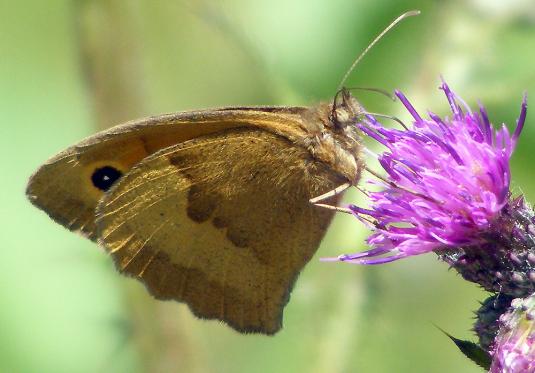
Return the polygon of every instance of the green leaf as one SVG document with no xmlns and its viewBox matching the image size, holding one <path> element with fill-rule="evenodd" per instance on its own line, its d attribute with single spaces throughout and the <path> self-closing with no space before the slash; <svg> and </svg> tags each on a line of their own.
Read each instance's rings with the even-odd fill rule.
<svg viewBox="0 0 535 373">
<path fill-rule="evenodd" d="M 462 340 L 454 337 L 448 333 L 441 329 L 440 329 L 443 333 L 447 335 L 455 344 L 463 354 L 475 363 L 486 370 L 489 370 L 492 362 L 491 355 L 485 350 L 477 344 L 473 342 L 466 340 Z"/>
</svg>

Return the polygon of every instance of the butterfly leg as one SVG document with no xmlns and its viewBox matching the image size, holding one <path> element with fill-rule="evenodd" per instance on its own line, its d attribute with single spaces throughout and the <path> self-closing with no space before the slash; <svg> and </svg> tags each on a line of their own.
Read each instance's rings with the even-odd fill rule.
<svg viewBox="0 0 535 373">
<path fill-rule="evenodd" d="M 324 200 L 338 195 L 342 193 L 352 185 L 352 184 L 348 182 L 336 187 L 336 188 L 321 195 L 310 199 L 309 202 L 313 204 L 318 204 L 316 203 Z"/>
<path fill-rule="evenodd" d="M 332 197 L 336 196 L 342 193 L 352 185 L 352 184 L 348 182 L 341 185 L 330 191 L 319 196 L 313 198 L 308 201 L 313 204 L 317 206 L 341 212 L 348 213 L 352 213 L 348 208 L 319 203 L 320 202 Z"/>
<path fill-rule="evenodd" d="M 347 213 L 348 214 L 352 214 L 352 212 L 349 208 L 336 206 L 325 204 L 316 203 L 313 205 L 320 207 L 339 212 Z"/>
</svg>

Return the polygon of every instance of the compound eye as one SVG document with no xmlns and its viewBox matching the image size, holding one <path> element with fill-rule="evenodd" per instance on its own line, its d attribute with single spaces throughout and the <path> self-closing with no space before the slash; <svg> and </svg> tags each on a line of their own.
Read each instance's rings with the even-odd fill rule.
<svg viewBox="0 0 535 373">
<path fill-rule="evenodd" d="M 115 168 L 111 166 L 104 166 L 96 169 L 91 176 L 92 183 L 95 187 L 103 191 L 109 190 L 114 183 L 122 176 L 122 172 Z"/>
</svg>

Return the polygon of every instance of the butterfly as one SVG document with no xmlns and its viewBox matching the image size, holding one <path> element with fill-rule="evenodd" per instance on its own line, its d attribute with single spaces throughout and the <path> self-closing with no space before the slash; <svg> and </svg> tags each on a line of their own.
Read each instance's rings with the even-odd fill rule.
<svg viewBox="0 0 535 373">
<path fill-rule="evenodd" d="M 232 107 L 167 114 L 132 121 L 98 133 L 64 150 L 43 164 L 29 180 L 26 193 L 31 202 L 58 223 L 99 243 L 112 256 L 118 271 L 140 280 L 154 297 L 165 300 L 170 299 L 186 303 L 194 314 L 200 318 L 221 320 L 239 332 L 273 334 L 281 329 L 283 312 L 298 274 L 315 253 L 333 217 L 335 209 L 323 209 L 309 202 L 328 198 L 332 206 L 337 204 L 342 190 L 358 182 L 362 169 L 360 135 L 355 123 L 363 118 L 364 110 L 347 89 L 341 89 L 333 101 L 306 107 Z"/>
<path fill-rule="evenodd" d="M 356 101 L 346 93 L 346 100 L 333 111 L 332 104 L 322 104 L 312 107 L 240 107 L 168 114 L 130 122 L 96 134 L 65 150 L 42 165 L 30 179 L 27 189 L 29 200 L 58 223 L 99 243 L 111 254 L 119 271 L 142 281 L 156 298 L 177 300 L 187 303 L 195 315 L 202 318 L 223 320 L 238 331 L 273 334 L 282 327 L 282 312 L 298 274 L 315 252 L 333 216 L 333 211 L 315 207 L 308 200 L 357 179 L 361 169 L 359 135 L 352 121 L 362 110 Z"/>
</svg>

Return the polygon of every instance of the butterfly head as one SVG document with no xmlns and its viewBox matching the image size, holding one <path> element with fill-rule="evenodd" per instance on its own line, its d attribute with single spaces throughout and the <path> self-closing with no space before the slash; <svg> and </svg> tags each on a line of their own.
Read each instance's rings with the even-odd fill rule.
<svg viewBox="0 0 535 373">
<path fill-rule="evenodd" d="M 348 88 L 343 88 L 338 91 L 333 100 L 329 116 L 329 121 L 335 130 L 342 130 L 349 126 L 353 127 L 357 122 L 361 120 L 365 112 L 362 106 L 351 94 Z"/>
<path fill-rule="evenodd" d="M 333 101 L 329 102 L 324 102 L 312 107 L 303 114 L 307 133 L 304 143 L 314 158 L 322 162 L 346 178 L 348 182 L 357 183 L 362 169 L 361 154 L 361 133 L 357 124 L 364 116 L 365 111 L 347 89 L 343 89 L 338 92 Z"/>
</svg>

